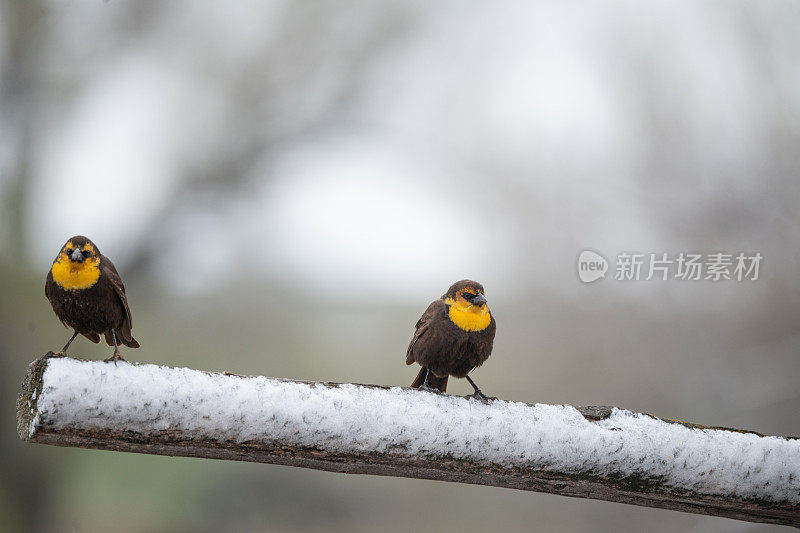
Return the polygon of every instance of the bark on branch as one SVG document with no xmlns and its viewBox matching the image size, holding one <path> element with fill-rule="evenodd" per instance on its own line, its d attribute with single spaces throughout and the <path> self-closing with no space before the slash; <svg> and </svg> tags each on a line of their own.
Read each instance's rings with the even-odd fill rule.
<svg viewBox="0 0 800 533">
<path fill-rule="evenodd" d="M 306 382 L 124 363 L 116 364 L 44 357 L 31 363 L 17 401 L 18 433 L 24 441 L 54 445 L 164 455 L 261 462 L 340 472 L 416 478 L 505 487 L 800 527 L 800 440 L 667 420 L 607 407 L 581 407 L 533 405 L 498 400 L 487 404 L 458 397 L 404 389 L 365 385 Z"/>
</svg>

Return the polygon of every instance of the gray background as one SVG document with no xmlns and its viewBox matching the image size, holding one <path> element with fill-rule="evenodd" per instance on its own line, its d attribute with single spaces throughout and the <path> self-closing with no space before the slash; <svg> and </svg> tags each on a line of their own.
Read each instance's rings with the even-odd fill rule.
<svg viewBox="0 0 800 533">
<path fill-rule="evenodd" d="M 68 336 L 43 298 L 43 279 L 58 249 L 71 234 L 85 233 L 114 261 L 126 281 L 140 350 L 122 352 L 132 360 L 303 379 L 408 385 L 417 371 L 404 365 L 404 351 L 417 317 L 454 281 L 468 276 L 482 282 L 499 325 L 493 357 L 473 376 L 488 394 L 530 402 L 615 405 L 668 417 L 777 434 L 799 434 L 800 317 L 798 184 L 800 127 L 799 8 L 795 2 L 514 3 L 226 2 L 11 2 L 0 4 L 0 527 L 9 531 L 353 531 L 450 530 L 551 531 L 743 531 L 771 529 L 729 520 L 492 488 L 386 478 L 346 476 L 273 466 L 142 456 L 24 445 L 13 432 L 13 398 L 28 361 L 63 344 Z M 762 252 L 761 279 L 752 282 L 602 281 L 586 286 L 576 279 L 576 257 L 587 246 L 613 259 L 619 252 Z M 80 339 L 71 352 L 99 360 L 111 351 Z M 471 387 L 456 379 L 450 392 L 465 395 Z"/>
</svg>

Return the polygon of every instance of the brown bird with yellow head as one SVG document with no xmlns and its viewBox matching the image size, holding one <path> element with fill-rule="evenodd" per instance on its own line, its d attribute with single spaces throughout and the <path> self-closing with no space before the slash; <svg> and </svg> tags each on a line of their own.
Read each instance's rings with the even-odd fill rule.
<svg viewBox="0 0 800 533">
<path fill-rule="evenodd" d="M 475 281 L 462 280 L 453 284 L 441 298 L 431 303 L 416 325 L 414 335 L 407 350 L 406 364 L 419 363 L 422 367 L 411 387 L 445 392 L 449 376 L 467 379 L 475 390 L 473 396 L 488 399 L 467 374 L 486 361 L 492 351 L 496 327 L 495 319 L 488 308 L 483 286 Z"/>
<path fill-rule="evenodd" d="M 112 356 L 105 362 L 123 360 L 119 350 L 119 343 L 132 348 L 139 348 L 139 343 L 131 336 L 132 319 L 123 283 L 112 262 L 102 254 L 94 243 L 84 236 L 74 236 L 64 245 L 54 261 L 46 279 L 45 294 L 57 316 L 65 326 L 73 329 L 74 333 L 64 347 L 51 356 L 65 356 L 68 348 L 77 335 L 81 334 L 97 344 L 103 334 L 108 345 L 115 347 Z"/>
</svg>

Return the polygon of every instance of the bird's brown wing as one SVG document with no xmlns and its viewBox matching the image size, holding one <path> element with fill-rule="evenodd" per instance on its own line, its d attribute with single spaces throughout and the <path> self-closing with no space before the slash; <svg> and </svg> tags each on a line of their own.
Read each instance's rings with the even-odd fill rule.
<svg viewBox="0 0 800 533">
<path fill-rule="evenodd" d="M 131 333 L 132 327 L 132 317 L 126 296 L 124 284 L 113 263 L 106 257 L 102 255 L 102 274 L 109 282 L 124 309 L 124 317 L 122 326 L 118 332 L 120 334 L 122 343 L 130 347 L 139 347 L 139 343 L 133 338 Z"/>
<path fill-rule="evenodd" d="M 414 351 L 415 344 L 428 332 L 437 320 L 442 320 L 440 318 L 446 309 L 446 305 L 442 299 L 432 302 L 415 325 L 415 332 L 409 345 L 407 351 L 406 360 L 406 364 L 410 365 L 417 361 Z"/>
<path fill-rule="evenodd" d="M 53 287 L 55 284 L 52 274 L 52 268 L 48 273 L 46 278 L 45 289 L 45 295 L 46 297 L 53 307 L 55 312 L 55 304 L 54 300 Z M 56 315 L 64 326 L 68 327 L 65 321 L 56 313 Z"/>
<path fill-rule="evenodd" d="M 52 274 L 52 268 L 48 273 L 46 277 L 45 290 L 45 295 L 48 300 L 52 302 L 52 290 L 51 288 L 54 282 Z"/>
</svg>

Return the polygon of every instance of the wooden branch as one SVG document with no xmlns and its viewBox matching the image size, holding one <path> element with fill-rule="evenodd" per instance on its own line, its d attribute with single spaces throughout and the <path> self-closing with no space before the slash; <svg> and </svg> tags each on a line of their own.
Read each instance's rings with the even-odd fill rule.
<svg viewBox="0 0 800 533">
<path fill-rule="evenodd" d="M 512 488 L 800 527 L 800 440 L 723 428 L 712 428 L 602 407 L 575 408 L 496 401 L 487 404 L 458 397 L 380 386 L 306 382 L 123 363 L 116 364 L 44 357 L 31 363 L 17 401 L 18 433 L 23 440 L 36 443 L 127 452 L 271 463 L 337 472 L 417 478 Z M 713 457 L 716 464 L 693 463 L 696 457 Z"/>
</svg>

